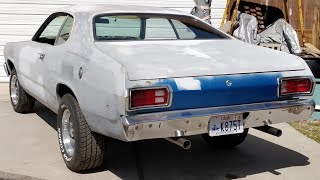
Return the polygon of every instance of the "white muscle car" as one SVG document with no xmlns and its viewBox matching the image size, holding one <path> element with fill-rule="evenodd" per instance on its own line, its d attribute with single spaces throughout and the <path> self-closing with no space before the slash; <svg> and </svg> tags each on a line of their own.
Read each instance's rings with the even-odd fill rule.
<svg viewBox="0 0 320 180">
<path fill-rule="evenodd" d="M 5 61 L 4 67 L 10 77 L 10 95 L 13 108 L 17 113 L 26 113 L 32 111 L 35 100 L 38 100 L 57 114 L 57 128 L 60 149 L 66 165 L 73 171 L 82 171 L 100 166 L 103 162 L 107 137 L 125 141 L 135 141 L 147 139 L 164 138 L 187 149 L 192 145 L 185 137 L 201 134 L 210 146 L 224 148 L 233 147 L 243 142 L 248 132 L 248 128 L 255 128 L 273 135 L 280 136 L 282 131 L 268 125 L 291 121 L 307 120 L 313 112 L 315 106 L 312 96 L 315 81 L 310 69 L 302 59 L 296 56 L 248 44 L 235 39 L 208 24 L 196 17 L 173 10 L 143 6 L 109 5 L 84 6 L 77 5 L 61 9 L 49 16 L 30 41 L 7 43 L 4 50 Z"/>
</svg>

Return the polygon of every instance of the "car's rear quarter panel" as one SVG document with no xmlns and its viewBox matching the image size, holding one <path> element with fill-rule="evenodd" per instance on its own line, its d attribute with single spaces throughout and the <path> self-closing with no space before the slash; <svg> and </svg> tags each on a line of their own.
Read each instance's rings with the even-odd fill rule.
<svg viewBox="0 0 320 180">
<path fill-rule="evenodd" d="M 86 62 L 74 69 L 74 74 L 75 78 L 73 86 L 82 111 L 91 129 L 92 130 L 101 134 L 118 139 L 123 139 L 123 132 L 122 123 L 120 120 L 121 115 L 125 115 L 125 108 L 126 90 L 125 86 L 126 72 L 124 68 L 120 64 L 109 58 L 97 50 L 93 49 L 91 55 Z M 81 80 L 78 76 L 79 69 L 81 66 L 83 70 L 83 74 Z"/>
</svg>

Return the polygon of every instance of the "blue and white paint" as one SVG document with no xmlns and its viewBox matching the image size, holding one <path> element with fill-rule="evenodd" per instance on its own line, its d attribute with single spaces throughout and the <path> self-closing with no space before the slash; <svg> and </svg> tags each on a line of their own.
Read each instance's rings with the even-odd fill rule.
<svg viewBox="0 0 320 180">
<path fill-rule="evenodd" d="M 247 104 L 254 103 L 275 101 L 279 100 L 278 94 L 279 80 L 283 75 L 282 73 L 274 72 L 272 73 L 239 74 L 235 75 L 213 76 L 190 77 L 182 78 L 175 78 L 161 79 L 152 83 L 152 86 L 166 86 L 170 87 L 172 95 L 172 102 L 170 107 L 157 109 L 136 111 L 139 113 L 163 111 L 164 110 L 177 110 L 201 108 L 224 106 Z"/>
</svg>

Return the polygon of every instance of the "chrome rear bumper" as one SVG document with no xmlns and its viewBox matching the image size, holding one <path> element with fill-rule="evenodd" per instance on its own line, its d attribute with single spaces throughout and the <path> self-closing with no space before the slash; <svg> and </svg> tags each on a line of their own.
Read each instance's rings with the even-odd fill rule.
<svg viewBox="0 0 320 180">
<path fill-rule="evenodd" d="M 188 136 L 200 134 L 208 133 L 208 127 L 209 119 L 213 116 L 230 114 L 241 113 L 248 113 L 248 116 L 244 118 L 245 128 L 248 128 L 285 122 L 306 120 L 310 118 L 314 110 L 315 102 L 311 99 L 301 99 L 295 100 L 260 103 L 241 105 L 208 108 L 185 110 L 160 112 L 156 113 L 142 114 L 131 116 L 124 116 L 122 117 L 126 139 L 128 141 L 135 141 L 145 139 L 163 138 L 170 137 L 176 137 L 175 132 L 180 131 L 184 132 L 184 136 Z"/>
<path fill-rule="evenodd" d="M 3 65 L 4 67 L 5 73 L 6 71 L 7 76 L 10 76 L 9 70 L 7 64 L 8 63 L 4 63 Z"/>
</svg>

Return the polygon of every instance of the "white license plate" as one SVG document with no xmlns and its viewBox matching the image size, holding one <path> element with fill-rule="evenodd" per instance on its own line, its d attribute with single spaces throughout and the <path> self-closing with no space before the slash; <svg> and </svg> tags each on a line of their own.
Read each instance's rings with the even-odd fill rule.
<svg viewBox="0 0 320 180">
<path fill-rule="evenodd" d="M 243 133 L 244 131 L 243 115 L 241 114 L 232 114 L 234 115 L 229 115 L 215 116 L 211 117 L 209 121 L 209 136 L 217 136 L 228 135 L 232 134 Z"/>
</svg>

